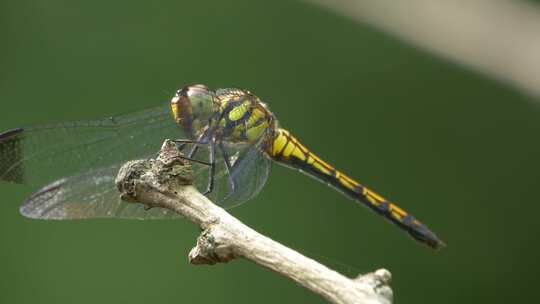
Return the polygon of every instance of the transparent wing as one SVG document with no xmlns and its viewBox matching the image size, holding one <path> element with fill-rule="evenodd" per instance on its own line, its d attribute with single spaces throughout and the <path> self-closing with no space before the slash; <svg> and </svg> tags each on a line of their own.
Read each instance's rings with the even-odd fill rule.
<svg viewBox="0 0 540 304">
<path fill-rule="evenodd" d="M 230 175 L 236 186 L 235 189 L 230 189 L 229 194 L 223 198 L 223 196 L 218 199 L 218 203 L 228 208 L 236 206 L 249 200 L 256 196 L 263 188 L 269 176 L 271 167 L 271 161 L 261 149 L 258 145 L 253 145 L 252 147 L 240 154 L 237 160 L 233 163 Z M 222 184 L 225 181 L 221 180 Z"/>
<path fill-rule="evenodd" d="M 102 169 L 92 170 L 76 176 L 61 179 L 52 183 L 35 193 L 24 202 L 20 209 L 21 213 L 29 218 L 48 219 L 69 219 L 102 218 L 156 219 L 179 218 L 178 214 L 167 209 L 155 208 L 145 210 L 143 204 L 122 201 L 114 182 L 120 166 L 118 165 Z"/>
<path fill-rule="evenodd" d="M 270 160 L 260 152 L 256 145 L 252 145 L 247 147 L 238 147 L 234 146 L 226 148 L 225 154 L 216 147 L 215 169 L 213 190 L 207 196 L 212 201 L 227 208 L 233 207 L 245 202 L 253 197 L 260 192 L 266 181 L 270 170 Z M 195 186 L 200 192 L 204 193 L 207 188 L 210 181 L 210 170 L 208 166 L 192 162 L 192 166 L 195 173 Z M 194 156 L 195 159 L 205 162 L 210 162 L 210 158 L 209 145 L 201 145 Z M 227 168 L 225 158 L 228 158 L 231 167 L 230 174 Z M 183 154 L 188 154 L 189 149 L 185 149 Z M 234 180 L 235 187 L 231 186 Z"/>
<path fill-rule="evenodd" d="M 168 106 L 165 105 L 141 111 L 104 119 L 57 124 L 14 129 L 0 134 L 0 180 L 37 185 L 47 185 L 27 199 L 21 208 L 23 215 L 33 218 L 54 219 L 72 219 L 114 217 L 142 219 L 172 218 L 178 216 L 164 209 L 156 208 L 145 210 L 143 205 L 124 202 L 119 199 L 114 180 L 121 165 L 127 161 L 155 156 L 165 138 L 177 139 L 189 138 L 175 123 L 170 114 Z M 224 155 L 218 151 L 216 155 L 215 190 L 209 195 L 212 200 L 227 207 L 235 206 L 248 200 L 257 194 L 265 184 L 270 168 L 270 161 L 259 149 L 258 144 L 243 148 L 229 147 L 225 153 L 232 166 L 230 176 L 225 163 Z M 196 186 L 201 192 L 206 189 L 209 179 L 209 167 L 193 163 L 196 174 Z M 201 146 L 195 158 L 205 161 L 209 161 L 209 151 L 207 146 Z M 232 188 L 231 179 L 237 187 Z"/>
<path fill-rule="evenodd" d="M 62 178 L 42 188 L 27 199 L 20 208 L 21 213 L 29 218 L 48 219 L 118 218 L 135 219 L 171 219 L 180 217 L 177 213 L 161 208 L 144 209 L 144 205 L 122 201 L 115 185 L 115 179 L 122 163 L 99 169 L 93 169 L 71 177 Z M 225 165 L 225 160 L 221 155 L 216 160 L 215 190 L 209 196 L 216 202 L 227 207 L 233 207 L 247 201 L 256 195 L 264 185 L 270 172 L 270 161 L 255 145 L 248 149 L 240 150 L 231 149 L 230 153 L 235 152 L 229 159 L 233 164 L 230 178 Z M 196 185 L 200 191 L 204 191 L 208 183 L 208 167 L 201 165 L 193 164 L 196 176 Z M 199 150 L 200 158 L 206 160 L 208 153 L 208 147 L 204 147 Z M 231 180 L 235 180 L 235 190 L 231 186 Z"/>
<path fill-rule="evenodd" d="M 184 138 L 185 136 L 172 119 L 168 106 L 164 105 L 141 111 L 103 119 L 46 125 L 15 129 L 0 134 L 0 180 L 37 185 L 46 184 L 65 176 L 72 176 L 96 168 L 102 168 L 130 160 L 148 156 L 158 151 L 164 139 L 169 138 Z"/>
<path fill-rule="evenodd" d="M 261 149 L 260 144 L 240 145 L 230 144 L 221 148 L 216 144 L 216 150 L 214 184 L 212 191 L 208 196 L 212 201 L 226 208 L 230 208 L 236 206 L 249 200 L 258 194 L 266 183 L 271 167 L 271 161 Z M 196 175 L 195 184 L 198 190 L 202 192 L 206 190 L 210 180 L 209 175 L 210 171 L 208 167 L 200 164 L 192 163 Z M 209 153 L 210 145 L 201 145 L 193 158 L 206 162 L 210 162 Z M 231 167 L 229 172 L 226 163 L 227 158 Z"/>
<path fill-rule="evenodd" d="M 166 138 L 185 138 L 186 136 L 176 125 L 166 105 L 104 119 L 55 124 L 15 129 L 0 134 L 0 180 L 37 185 L 47 185 L 28 199 L 21 208 L 21 212 L 28 217 L 51 219 L 71 219 L 96 217 L 149 218 L 168 218 L 174 216 L 159 209 L 146 211 L 141 204 L 129 204 L 120 200 L 114 182 L 119 167 L 128 160 L 146 158 L 155 155 Z"/>
</svg>

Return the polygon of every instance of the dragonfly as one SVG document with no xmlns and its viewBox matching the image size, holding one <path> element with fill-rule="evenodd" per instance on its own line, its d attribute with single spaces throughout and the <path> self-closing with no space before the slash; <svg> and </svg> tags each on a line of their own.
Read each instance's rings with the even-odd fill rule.
<svg viewBox="0 0 540 304">
<path fill-rule="evenodd" d="M 130 160 L 154 157 L 164 139 L 173 139 L 185 158 L 193 164 L 196 187 L 215 202 L 227 208 L 235 206 L 250 200 L 259 193 L 267 181 L 272 163 L 277 163 L 304 173 L 332 187 L 359 204 L 366 206 L 402 229 L 416 240 L 437 250 L 445 245 L 429 228 L 406 211 L 322 160 L 288 131 L 280 127 L 275 116 L 261 99 L 246 89 L 230 88 L 212 90 L 201 84 L 186 85 L 177 91 L 170 102 L 148 109 L 102 119 L 59 123 L 16 128 L 0 133 L 0 180 L 42 187 L 23 202 L 19 210 L 25 217 L 41 219 L 125 218 L 132 219 L 169 219 L 182 217 L 170 210 L 157 207 L 149 209 L 143 205 L 122 201 L 115 185 L 115 178 L 121 166 Z"/>
</svg>

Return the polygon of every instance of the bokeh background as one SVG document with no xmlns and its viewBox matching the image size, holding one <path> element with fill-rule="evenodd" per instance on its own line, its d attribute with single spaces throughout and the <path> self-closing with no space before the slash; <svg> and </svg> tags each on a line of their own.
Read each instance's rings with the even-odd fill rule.
<svg viewBox="0 0 540 304">
<path fill-rule="evenodd" d="M 250 89 L 266 101 L 285 127 L 326 160 L 400 204 L 428 224 L 449 246 L 438 253 L 420 245 L 378 216 L 315 181 L 276 165 L 266 187 L 256 199 L 230 212 L 257 230 L 350 276 L 384 267 L 391 270 L 396 303 L 494 303 L 521 302 L 534 300 L 540 256 L 538 187 L 540 114 L 539 98 L 402 42 L 377 29 L 313 5 L 297 1 L 126 1 L 4 0 L 0 4 L 0 130 L 33 123 L 101 117 L 167 102 L 178 86 L 198 82 L 214 87 L 239 86 Z M 35 188 L 1 183 L 0 190 L 0 303 L 277 303 L 325 303 L 323 299 L 277 275 L 244 260 L 205 268 L 187 264 L 187 255 L 199 232 L 195 226 L 185 220 L 161 221 L 96 220 L 53 222 L 30 220 L 19 215 L 18 206 Z"/>
</svg>

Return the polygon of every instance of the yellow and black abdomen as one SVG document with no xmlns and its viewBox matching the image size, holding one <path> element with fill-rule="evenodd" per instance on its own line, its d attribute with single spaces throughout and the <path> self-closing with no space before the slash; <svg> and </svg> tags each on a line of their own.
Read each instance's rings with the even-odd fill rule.
<svg viewBox="0 0 540 304">
<path fill-rule="evenodd" d="M 415 239 L 436 249 L 444 245 L 444 244 L 428 227 L 417 220 L 410 214 L 371 190 L 363 186 L 325 162 L 311 152 L 286 130 L 282 129 L 276 129 L 272 145 L 268 145 L 267 152 L 271 158 L 280 163 L 299 170 L 324 182 L 332 186 L 354 200 L 362 203 L 391 221 L 398 226 L 404 229 Z"/>
</svg>

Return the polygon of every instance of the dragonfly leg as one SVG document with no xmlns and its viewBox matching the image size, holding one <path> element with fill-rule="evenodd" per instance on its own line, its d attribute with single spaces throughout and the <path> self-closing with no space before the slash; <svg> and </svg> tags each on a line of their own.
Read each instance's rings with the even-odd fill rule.
<svg viewBox="0 0 540 304">
<path fill-rule="evenodd" d="M 186 139 L 176 139 L 172 141 L 179 144 L 197 144 L 202 143 L 198 140 Z"/>
<path fill-rule="evenodd" d="M 181 153 L 187 144 L 192 144 L 193 146 L 187 156 L 181 156 L 181 158 L 204 165 L 211 166 L 210 162 L 207 162 L 195 159 L 194 156 L 197 152 L 200 145 L 207 145 L 211 142 L 208 140 L 204 140 L 202 139 L 204 135 L 203 133 L 197 140 L 187 139 L 177 139 L 172 141 L 176 144 L 177 148 Z"/>
<path fill-rule="evenodd" d="M 204 133 L 197 141 L 193 143 L 193 146 L 188 155 L 189 158 L 193 158 L 193 157 L 197 152 L 201 144 L 202 145 L 206 145 L 210 144 L 211 147 L 213 143 L 209 143 L 211 142 L 208 140 L 202 140 Z"/>
<path fill-rule="evenodd" d="M 214 186 L 215 174 L 215 142 L 211 142 L 209 146 L 210 151 L 209 152 L 209 158 L 210 168 L 208 179 L 208 183 L 206 191 L 202 194 L 205 195 L 205 196 L 209 194 L 213 191 Z"/>
<path fill-rule="evenodd" d="M 186 139 L 176 139 L 171 141 L 176 144 L 178 151 L 182 152 L 186 146 L 187 144 L 191 144 L 196 145 L 194 146 L 207 144 L 209 143 L 202 142 L 198 140 Z M 191 157 L 181 157 L 187 160 L 204 164 L 206 163 L 196 160 L 192 158 L 193 154 L 195 154 L 196 150 L 195 152 L 190 152 L 191 156 Z M 156 152 L 156 158 L 159 154 L 159 152 Z"/>
<path fill-rule="evenodd" d="M 236 186 L 235 180 L 233 178 L 231 174 L 232 170 L 232 167 L 230 163 L 230 159 L 228 154 L 225 149 L 222 142 L 220 142 L 219 145 L 220 153 L 221 153 L 224 160 L 227 171 L 227 175 L 231 190 L 223 200 L 225 201 L 231 195 L 235 192 Z"/>
<path fill-rule="evenodd" d="M 199 160 L 185 156 L 181 155 L 180 154 L 179 158 L 200 164 L 207 166 L 212 166 L 212 164 L 211 162 L 207 162 L 205 161 Z"/>
<path fill-rule="evenodd" d="M 187 144 L 191 144 L 195 146 L 202 145 L 206 145 L 210 142 L 206 141 L 197 140 L 187 139 L 177 139 L 172 141 L 177 145 L 178 150 L 181 151 L 184 149 Z"/>
</svg>

